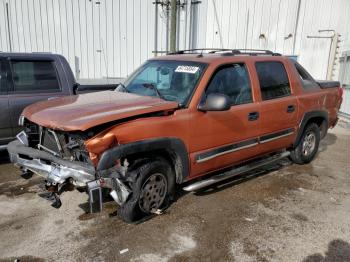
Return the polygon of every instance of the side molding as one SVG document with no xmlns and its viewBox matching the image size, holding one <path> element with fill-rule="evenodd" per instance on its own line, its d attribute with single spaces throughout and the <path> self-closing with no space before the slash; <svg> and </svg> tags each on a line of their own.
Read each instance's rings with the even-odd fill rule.
<svg viewBox="0 0 350 262">
<path fill-rule="evenodd" d="M 175 162 L 176 180 L 179 183 L 183 182 L 189 173 L 189 161 L 187 149 L 184 143 L 180 139 L 171 137 L 165 137 L 163 138 L 149 139 L 131 143 L 119 145 L 104 152 L 101 157 L 97 166 L 97 171 L 101 171 L 110 168 L 114 165 L 115 161 L 123 157 L 134 154 L 151 152 L 158 150 L 164 150 L 168 151 L 170 155 L 174 158 Z"/>
<path fill-rule="evenodd" d="M 321 118 L 325 120 L 327 129 L 328 129 L 328 123 L 329 125 L 328 117 L 328 113 L 325 111 L 311 111 L 305 113 L 300 124 L 297 136 L 293 145 L 295 147 L 299 144 L 301 137 L 306 126 L 310 119 L 315 118 Z"/>
</svg>

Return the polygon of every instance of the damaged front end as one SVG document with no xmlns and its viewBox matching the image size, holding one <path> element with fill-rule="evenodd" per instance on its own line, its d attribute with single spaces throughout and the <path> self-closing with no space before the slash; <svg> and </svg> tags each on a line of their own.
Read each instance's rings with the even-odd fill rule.
<svg viewBox="0 0 350 262">
<path fill-rule="evenodd" d="M 84 137 L 80 134 L 70 133 L 57 131 L 38 126 L 32 123 L 27 123 L 25 130 L 18 135 L 16 140 L 8 144 L 7 148 L 12 162 L 22 170 L 26 174 L 34 173 L 42 176 L 45 180 L 45 186 L 47 190 L 45 197 L 53 202 L 52 206 L 58 208 L 62 205 L 59 196 L 65 191 L 69 191 L 76 187 L 80 191 L 85 191 L 89 194 L 90 210 L 92 212 L 95 205 L 100 211 L 102 208 L 102 189 L 105 188 L 117 203 L 121 205 L 126 201 L 131 191 L 124 182 L 127 165 L 117 165 L 110 169 L 102 172 L 97 172 L 95 166 L 91 161 L 84 145 Z"/>
</svg>

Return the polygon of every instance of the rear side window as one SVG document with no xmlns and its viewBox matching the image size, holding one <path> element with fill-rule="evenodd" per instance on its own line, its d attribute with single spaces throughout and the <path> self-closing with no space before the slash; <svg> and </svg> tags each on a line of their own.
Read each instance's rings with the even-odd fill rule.
<svg viewBox="0 0 350 262">
<path fill-rule="evenodd" d="M 213 93 L 219 93 L 227 95 L 231 101 L 231 105 L 236 105 L 249 103 L 253 102 L 249 77 L 247 70 L 244 64 L 240 63 L 236 63 L 238 64 L 226 65 L 222 67 L 216 71 L 209 84 L 206 91 L 206 95 Z"/>
<path fill-rule="evenodd" d="M 309 73 L 299 64 L 298 63 L 294 63 L 296 69 L 299 75 L 299 76 L 301 83 L 302 86 L 304 90 L 312 90 L 321 88 L 319 86 Z"/>
<path fill-rule="evenodd" d="M 274 61 L 270 62 L 258 62 L 255 64 L 259 80 L 262 97 L 263 100 L 267 100 L 274 99 L 290 95 L 291 93 L 290 85 L 286 71 L 283 64 L 281 62 Z"/>
<path fill-rule="evenodd" d="M 58 81 L 54 65 L 51 61 L 11 61 L 12 74 L 14 85 L 14 92 L 54 92 L 60 90 Z"/>
</svg>

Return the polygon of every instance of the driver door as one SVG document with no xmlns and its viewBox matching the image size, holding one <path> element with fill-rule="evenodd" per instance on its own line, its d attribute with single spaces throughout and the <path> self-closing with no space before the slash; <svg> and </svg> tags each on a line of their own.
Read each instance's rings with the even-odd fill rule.
<svg viewBox="0 0 350 262">
<path fill-rule="evenodd" d="M 191 169 L 192 178 L 194 177 L 232 165 L 246 159 L 253 157 L 256 153 L 260 128 L 259 109 L 259 105 L 254 102 L 252 89 L 247 68 L 244 63 L 236 63 L 219 67 L 213 75 L 203 95 L 201 102 L 204 102 L 206 97 L 210 93 L 219 93 L 227 95 L 231 102 L 231 108 L 227 111 L 210 111 L 204 112 L 196 111 L 192 117 L 190 132 L 190 156 L 192 164 Z"/>
</svg>

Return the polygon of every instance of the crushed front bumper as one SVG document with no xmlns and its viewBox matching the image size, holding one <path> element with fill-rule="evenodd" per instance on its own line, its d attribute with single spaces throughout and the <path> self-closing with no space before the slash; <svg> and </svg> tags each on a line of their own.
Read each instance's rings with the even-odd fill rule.
<svg viewBox="0 0 350 262">
<path fill-rule="evenodd" d="M 110 194 L 117 203 L 121 205 L 126 201 L 130 193 L 130 189 L 126 187 L 123 181 L 123 174 L 126 174 L 121 167 L 119 171 L 115 168 L 106 172 L 100 172 L 101 174 L 97 175 L 95 168 L 91 165 L 81 162 L 65 160 L 44 151 L 29 147 L 17 140 L 14 141 L 9 143 L 7 148 L 9 153 L 11 162 L 22 169 L 24 171 L 30 171 L 44 177 L 46 181 L 46 186 L 54 187 L 55 190 L 51 191 L 56 201 L 60 202 L 58 195 L 62 193 L 57 188 L 71 182 L 76 187 L 84 187 L 89 195 L 90 211 L 94 202 L 99 202 L 99 210 L 102 210 L 102 196 L 101 189 L 106 188 L 110 189 Z M 98 191 L 97 198 L 93 196 L 93 192 L 95 192 Z"/>
<path fill-rule="evenodd" d="M 85 187 L 87 182 L 95 180 L 95 168 L 91 165 L 81 162 L 64 160 L 47 152 L 29 147 L 23 144 L 20 141 L 16 140 L 9 143 L 7 148 L 9 153 L 11 162 L 18 166 L 25 171 L 29 170 L 45 178 L 49 182 L 55 185 L 58 184 L 62 184 L 69 179 L 72 184 L 78 187 Z"/>
</svg>

